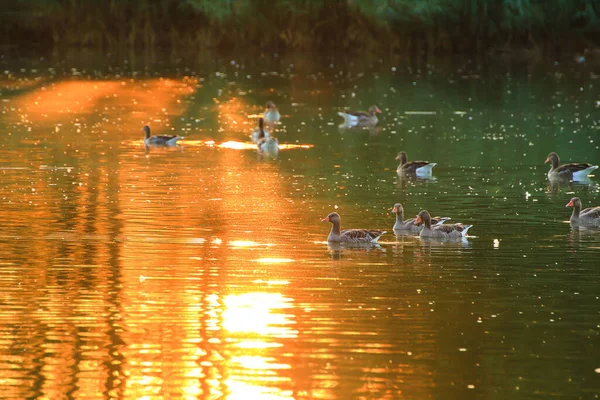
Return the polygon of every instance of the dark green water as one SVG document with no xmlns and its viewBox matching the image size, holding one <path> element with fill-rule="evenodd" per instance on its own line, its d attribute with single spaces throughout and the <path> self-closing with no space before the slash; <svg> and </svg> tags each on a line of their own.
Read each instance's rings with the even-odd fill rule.
<svg viewBox="0 0 600 400">
<path fill-rule="evenodd" d="M 0 59 L 0 177 L 1 181 L 0 312 L 0 398 L 79 398 L 332 399 L 597 398 L 600 392 L 600 231 L 571 229 L 566 204 L 576 194 L 586 207 L 600 205 L 598 177 L 584 183 L 551 185 L 547 179 L 546 154 L 556 150 L 563 160 L 599 163 L 600 98 L 598 75 L 585 66 L 562 63 L 529 66 L 459 63 L 410 65 L 385 61 L 341 62 L 300 57 L 241 60 L 215 57 L 193 62 L 163 58 L 115 60 L 85 55 L 76 60 Z M 424 209 L 473 226 L 468 239 L 448 242 L 393 235 L 391 207 L 401 201 L 409 217 Z M 283 117 L 274 134 L 286 145 L 275 161 L 261 158 L 247 141 L 268 99 L 276 101 Z M 387 229 L 379 247 L 349 248 L 326 244 L 329 225 L 318 221 L 334 210 L 342 215 L 342 227 Z M 365 110 L 374 103 L 382 110 L 378 129 L 343 131 L 337 112 L 347 107 Z M 437 162 L 431 180 L 399 179 L 394 158 L 401 149 L 411 158 Z M 144 149 L 140 128 L 148 123 L 155 133 L 186 136 L 178 148 Z"/>
</svg>

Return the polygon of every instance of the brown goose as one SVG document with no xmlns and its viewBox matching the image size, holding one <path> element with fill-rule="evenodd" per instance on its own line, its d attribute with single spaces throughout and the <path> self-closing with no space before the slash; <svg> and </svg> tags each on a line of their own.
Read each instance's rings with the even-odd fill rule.
<svg viewBox="0 0 600 400">
<path fill-rule="evenodd" d="M 251 136 L 252 140 L 253 143 L 257 143 L 260 138 L 265 137 L 269 137 L 270 135 L 269 131 L 265 129 L 264 128 L 264 120 L 263 118 L 259 118 L 258 123 L 258 127 L 253 131 Z"/>
<path fill-rule="evenodd" d="M 403 220 L 404 216 L 404 212 L 402 204 L 396 203 L 391 212 L 396 214 L 396 221 L 393 227 L 393 231 L 409 231 L 415 233 L 420 232 L 423 227 L 422 223 L 418 224 L 415 222 L 417 218 L 406 219 L 408 220 Z M 435 217 L 431 219 L 432 226 L 435 226 L 443 224 L 446 221 L 451 219 L 448 217 Z"/>
<path fill-rule="evenodd" d="M 400 164 L 397 169 L 398 174 L 416 175 L 419 176 L 427 176 L 431 175 L 433 167 L 437 165 L 436 163 L 430 163 L 426 161 L 407 161 L 407 155 L 405 151 L 401 151 L 395 159 L 400 160 Z"/>
<path fill-rule="evenodd" d="M 387 231 L 378 230 L 356 229 L 349 229 L 341 230 L 341 219 L 338 213 L 333 212 L 321 220 L 321 222 L 331 222 L 332 227 L 327 240 L 334 243 L 377 243 L 378 239 Z"/>
<path fill-rule="evenodd" d="M 579 197 L 573 197 L 566 205 L 566 207 L 573 207 L 573 211 L 569 221 L 574 225 L 585 226 L 600 227 L 600 206 L 587 208 L 582 211 L 582 203 Z"/>
<path fill-rule="evenodd" d="M 464 225 L 459 223 L 444 225 L 431 226 L 431 217 L 427 210 L 423 210 L 418 214 L 415 222 L 418 223 L 423 222 L 424 226 L 420 233 L 421 237 L 453 238 L 467 237 L 467 232 L 473 225 Z"/>
<path fill-rule="evenodd" d="M 264 121 L 271 125 L 273 125 L 280 120 L 280 114 L 277 107 L 274 102 L 269 100 L 266 104 L 266 110 L 263 116 L 264 117 Z"/>
<path fill-rule="evenodd" d="M 551 168 L 548 173 L 548 179 L 553 179 L 585 180 L 589 174 L 599 167 L 588 163 L 571 163 L 559 165 L 560 161 L 558 154 L 554 152 L 548 153 L 548 155 L 544 163 L 551 162 Z"/>
<path fill-rule="evenodd" d="M 367 112 L 361 111 L 352 111 L 346 110 L 343 112 L 338 112 L 338 114 L 344 118 L 344 122 L 341 127 L 351 128 L 349 127 L 374 127 L 378 122 L 377 114 L 382 112 L 376 105 L 372 105 Z"/>
<path fill-rule="evenodd" d="M 151 136 L 151 131 L 149 126 L 145 125 L 142 129 L 145 133 L 144 144 L 147 146 L 175 146 L 178 140 L 184 139 L 184 137 L 178 136 Z"/>
</svg>

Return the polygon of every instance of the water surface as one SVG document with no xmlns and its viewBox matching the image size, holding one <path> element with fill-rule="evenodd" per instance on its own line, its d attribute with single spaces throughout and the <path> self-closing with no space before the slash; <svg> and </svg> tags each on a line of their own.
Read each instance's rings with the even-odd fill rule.
<svg viewBox="0 0 600 400">
<path fill-rule="evenodd" d="M 556 150 L 564 161 L 600 162 L 598 76 L 584 67 L 561 62 L 526 67 L 465 62 L 445 65 L 311 60 L 301 57 L 238 60 L 217 58 L 198 61 L 88 58 L 2 60 L 0 85 L 0 173 L 2 188 L 0 267 L 2 351 L 0 398 L 78 398 L 333 399 L 596 398 L 600 392 L 599 231 L 571 229 L 565 204 L 576 194 L 586 206 L 600 205 L 597 176 L 584 183 L 549 184 L 543 159 Z M 391 207 L 401 201 L 409 218 L 422 209 L 474 226 L 467 240 L 443 241 L 393 235 Z M 334 210 L 341 214 L 343 227 L 387 229 L 379 246 L 351 248 L 326 244 L 329 225 L 318 221 Z M 283 116 L 274 133 L 284 146 L 275 160 L 259 156 L 248 140 L 268 99 L 276 102 Z M 376 130 L 340 130 L 337 112 L 347 107 L 365 110 L 374 103 L 384 110 Z M 410 158 L 437 162 L 432 180 L 398 178 L 394 156 L 404 149 Z M 155 133 L 186 136 L 177 148 L 144 148 L 140 128 L 147 123 Z"/>
</svg>

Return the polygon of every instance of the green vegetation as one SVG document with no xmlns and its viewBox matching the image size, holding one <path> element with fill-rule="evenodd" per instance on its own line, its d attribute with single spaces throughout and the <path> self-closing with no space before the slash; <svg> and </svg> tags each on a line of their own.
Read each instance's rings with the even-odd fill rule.
<svg viewBox="0 0 600 400">
<path fill-rule="evenodd" d="M 59 46 L 79 45 L 104 48 L 119 46 L 146 47 L 160 46 L 187 49 L 226 48 L 255 49 L 276 52 L 298 50 L 340 52 L 345 51 L 391 51 L 397 53 L 423 51 L 432 53 L 487 52 L 491 49 L 513 51 L 525 49 L 548 52 L 563 50 L 572 52 L 600 46 L 600 1 L 596 0 L 14 0 L 3 4 L 0 14 L 0 44 Z"/>
</svg>

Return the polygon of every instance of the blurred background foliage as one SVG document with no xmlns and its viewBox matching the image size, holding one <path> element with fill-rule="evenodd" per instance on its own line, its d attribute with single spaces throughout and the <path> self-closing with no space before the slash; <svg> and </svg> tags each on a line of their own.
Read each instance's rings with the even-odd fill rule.
<svg viewBox="0 0 600 400">
<path fill-rule="evenodd" d="M 600 0 L 8 0 L 4 0 L 0 12 L 0 43 L 4 45 L 79 46 L 110 48 L 117 46 L 142 47 L 172 47 L 199 50 L 211 48 L 256 50 L 278 52 L 290 50 L 339 52 L 390 52 L 468 53 L 529 51 L 541 53 L 591 51 L 600 48 Z"/>
</svg>

